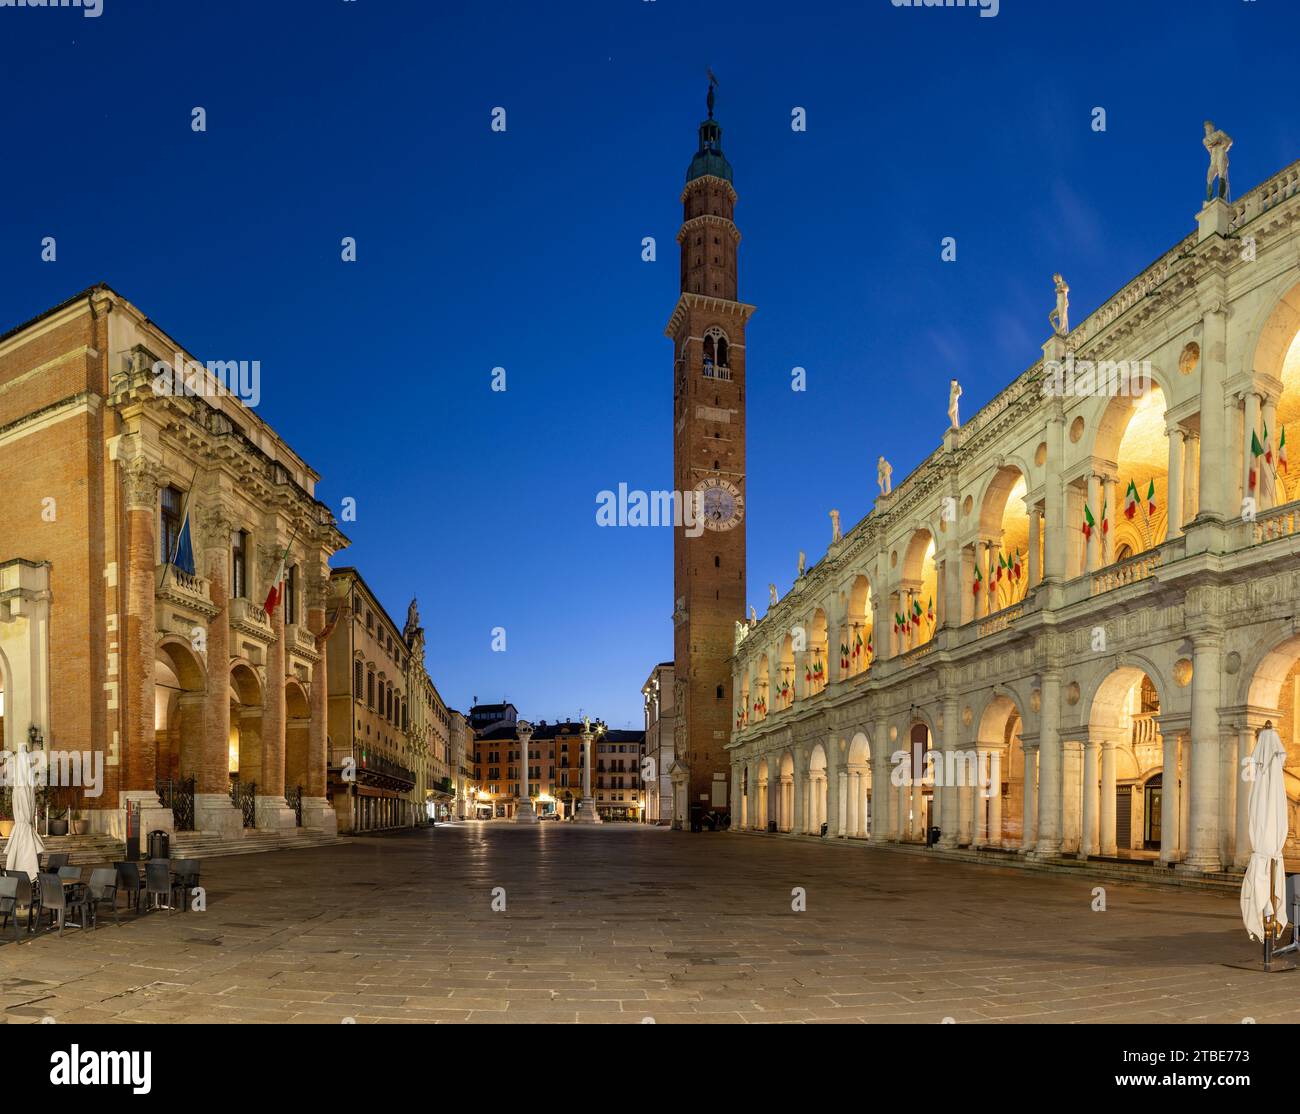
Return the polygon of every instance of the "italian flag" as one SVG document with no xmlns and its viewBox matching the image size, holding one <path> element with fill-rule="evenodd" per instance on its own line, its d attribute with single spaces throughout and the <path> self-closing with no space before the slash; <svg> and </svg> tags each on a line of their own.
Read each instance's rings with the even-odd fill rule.
<svg viewBox="0 0 1300 1114">
<path fill-rule="evenodd" d="M 1148 508 L 1148 513 L 1154 515 L 1157 509 L 1156 496 L 1154 484 L 1154 480 L 1150 479 L 1147 496 Z"/>
<path fill-rule="evenodd" d="M 933 623 L 935 618 L 933 601 L 933 597 L 930 598 L 927 609 L 927 618 L 929 622 Z"/>
<path fill-rule="evenodd" d="M 1085 502 L 1084 511 L 1084 520 L 1082 525 L 1082 529 L 1085 539 L 1090 540 L 1092 532 L 1095 526 L 1095 521 L 1087 504 Z"/>
<path fill-rule="evenodd" d="M 869 656 L 874 656 L 874 648 L 872 639 L 869 634 L 866 644 L 866 651 Z"/>
<path fill-rule="evenodd" d="M 1278 448 L 1277 463 L 1278 468 L 1284 473 L 1289 474 L 1286 447 L 1286 437 L 1285 426 L 1282 426 Z"/>
<path fill-rule="evenodd" d="M 1131 478 L 1125 497 L 1125 506 L 1124 511 L 1125 517 L 1131 520 L 1133 519 L 1138 509 L 1140 501 L 1139 494 L 1134 481 Z"/>
<path fill-rule="evenodd" d="M 995 584 L 999 584 L 1008 566 L 1002 554 L 999 551 L 998 558 L 998 566 L 995 577 Z"/>
<path fill-rule="evenodd" d="M 982 574 L 980 569 L 977 564 L 975 569 L 975 573 L 973 587 L 973 594 L 977 596 L 979 593 L 982 581 Z"/>
<path fill-rule="evenodd" d="M 275 611 L 283 596 L 283 582 L 285 578 L 287 559 L 291 547 L 296 537 L 296 530 L 284 551 L 281 558 L 274 578 L 264 604 L 264 608 L 269 618 L 273 616 Z"/>
<path fill-rule="evenodd" d="M 1011 568 L 1011 579 L 1017 582 L 1022 574 L 1022 566 L 1018 548 L 1014 550 Z"/>
<path fill-rule="evenodd" d="M 1252 438 L 1251 447 L 1252 459 L 1249 477 L 1249 487 L 1252 492 L 1256 489 L 1259 477 L 1260 462 L 1259 458 L 1265 456 L 1265 451 L 1256 434 L 1252 431 Z"/>
<path fill-rule="evenodd" d="M 922 614 L 922 609 L 918 598 L 913 603 L 913 622 L 917 629 L 920 629 Z"/>
<path fill-rule="evenodd" d="M 860 631 L 855 636 L 855 641 L 853 651 L 853 656 L 857 656 L 863 648 L 864 643 Z"/>
<path fill-rule="evenodd" d="M 1104 500 L 1103 505 L 1101 519 L 1101 529 L 1103 535 L 1107 534 L 1109 529 L 1108 506 Z"/>
</svg>

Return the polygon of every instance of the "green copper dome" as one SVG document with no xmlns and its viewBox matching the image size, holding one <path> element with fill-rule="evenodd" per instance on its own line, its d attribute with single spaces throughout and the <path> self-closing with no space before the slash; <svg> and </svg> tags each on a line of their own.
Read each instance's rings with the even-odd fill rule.
<svg viewBox="0 0 1300 1114">
<path fill-rule="evenodd" d="M 688 169 L 686 179 L 688 183 L 698 178 L 711 175 L 732 182 L 733 178 L 732 167 L 721 150 L 721 126 L 710 117 L 699 126 L 700 146 Z"/>
</svg>

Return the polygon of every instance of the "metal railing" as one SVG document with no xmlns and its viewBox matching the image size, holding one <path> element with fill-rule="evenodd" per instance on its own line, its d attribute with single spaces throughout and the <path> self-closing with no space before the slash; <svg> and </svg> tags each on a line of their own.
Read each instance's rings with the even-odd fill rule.
<svg viewBox="0 0 1300 1114">
<path fill-rule="evenodd" d="M 185 779 L 156 779 L 156 792 L 163 807 L 170 808 L 173 815 L 173 824 L 176 831 L 195 831 L 195 777 Z"/>
<path fill-rule="evenodd" d="M 232 803 L 241 811 L 243 828 L 256 828 L 256 782 L 243 782 L 237 779 L 232 780 L 230 794 Z"/>
<path fill-rule="evenodd" d="M 286 802 L 295 814 L 296 827 L 303 827 L 303 787 L 299 785 L 286 790 L 285 796 Z"/>
</svg>

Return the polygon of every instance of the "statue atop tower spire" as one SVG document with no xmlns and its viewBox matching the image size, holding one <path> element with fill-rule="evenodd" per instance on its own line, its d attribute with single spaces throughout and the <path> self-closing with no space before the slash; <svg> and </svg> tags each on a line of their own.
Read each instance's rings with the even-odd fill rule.
<svg viewBox="0 0 1300 1114">
<path fill-rule="evenodd" d="M 707 70 L 709 82 L 707 96 L 707 101 L 708 119 L 712 120 L 714 113 L 715 97 L 714 90 L 718 83 L 717 79 L 710 67 Z"/>
</svg>

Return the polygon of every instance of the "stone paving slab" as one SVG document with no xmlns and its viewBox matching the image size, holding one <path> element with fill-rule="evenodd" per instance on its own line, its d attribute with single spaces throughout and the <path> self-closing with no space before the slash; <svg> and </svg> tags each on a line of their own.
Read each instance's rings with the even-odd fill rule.
<svg viewBox="0 0 1300 1114">
<path fill-rule="evenodd" d="M 813 842 L 682 833 L 626 825 L 529 827 L 490 822 L 455 825 L 329 847 L 203 861 L 206 913 L 123 915 L 123 925 L 0 945 L 0 1011 L 7 1022 L 220 1023 L 713 1023 L 942 1022 L 999 1023 L 1300 1021 L 1300 983 L 1223 966 L 1257 956 L 1242 929 L 1235 897 L 1214 891 L 1143 887 L 1083 873 L 1064 875 L 889 853 L 836 854 Z M 1107 912 L 1092 912 L 1093 885 L 1106 886 Z M 795 886 L 806 891 L 806 912 L 790 907 Z M 505 889 L 506 911 L 491 909 L 494 887 Z"/>
</svg>

